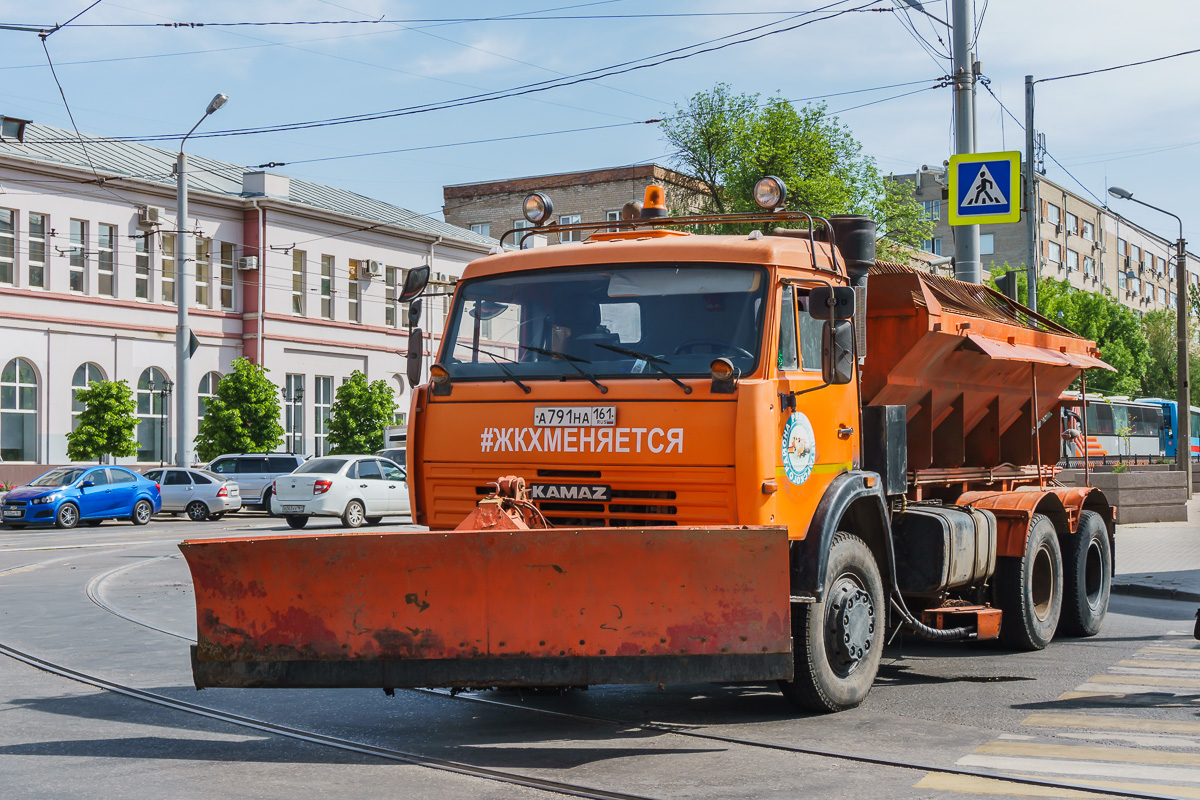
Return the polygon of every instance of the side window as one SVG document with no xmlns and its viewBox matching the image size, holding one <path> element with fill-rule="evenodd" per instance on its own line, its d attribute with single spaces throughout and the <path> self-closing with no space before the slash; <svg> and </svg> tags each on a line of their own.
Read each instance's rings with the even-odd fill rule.
<svg viewBox="0 0 1200 800">
<path fill-rule="evenodd" d="M 167 472 L 164 484 L 169 486 L 184 485 L 190 485 L 190 479 L 187 473 L 179 470 L 172 470 Z"/>
<path fill-rule="evenodd" d="M 122 469 L 109 468 L 109 472 L 112 484 L 137 483 L 137 475 Z"/>
<path fill-rule="evenodd" d="M 200 485 L 208 485 L 212 483 L 211 479 L 204 475 L 196 472 L 190 473 L 193 483 Z"/>
<path fill-rule="evenodd" d="M 291 473 L 298 465 L 295 459 L 286 457 L 271 457 L 267 459 L 268 463 L 268 471 L 272 473 Z"/>
<path fill-rule="evenodd" d="M 349 464 L 346 470 L 346 477 L 352 479 L 358 478 L 358 465 L 355 461 Z"/>
<path fill-rule="evenodd" d="M 778 369 L 782 371 L 791 371 L 799 368 L 799 362 L 797 340 L 795 291 L 791 285 L 785 285 L 782 290 L 782 299 L 780 315 L 779 349 L 777 363 Z"/>
<path fill-rule="evenodd" d="M 110 483 L 107 469 L 98 469 L 88 474 L 86 479 L 92 481 L 95 486 L 104 486 Z"/>
<path fill-rule="evenodd" d="M 383 478 L 379 466 L 379 462 L 374 460 L 362 460 L 357 463 L 358 471 L 358 477 L 361 479 L 371 479 L 382 480 Z"/>
<path fill-rule="evenodd" d="M 144 477 L 148 480 L 155 482 L 159 482 L 161 477 L 161 470 L 152 470 L 144 473 Z"/>
<path fill-rule="evenodd" d="M 382 470 L 385 480 L 405 481 L 405 476 L 403 471 L 393 464 L 382 460 L 379 464 Z"/>
<path fill-rule="evenodd" d="M 800 307 L 799 322 L 799 333 L 802 369 L 809 371 L 821 371 L 821 349 L 822 333 L 824 325 L 823 321 L 815 319 L 808 313 L 808 295 L 798 297 Z"/>
<path fill-rule="evenodd" d="M 209 469 L 218 474 L 231 474 L 236 472 L 237 463 L 235 459 L 222 459 L 211 463 Z"/>
<path fill-rule="evenodd" d="M 268 472 L 268 463 L 266 458 L 238 458 L 237 472 L 241 474 L 259 474 Z"/>
</svg>

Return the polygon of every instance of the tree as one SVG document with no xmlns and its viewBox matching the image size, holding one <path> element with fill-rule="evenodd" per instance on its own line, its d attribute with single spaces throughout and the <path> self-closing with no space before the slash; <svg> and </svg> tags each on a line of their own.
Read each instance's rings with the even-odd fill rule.
<svg viewBox="0 0 1200 800">
<path fill-rule="evenodd" d="M 125 380 L 117 381 L 93 381 L 86 388 L 75 391 L 75 399 L 85 406 L 79 417 L 75 429 L 67 434 L 67 457 L 73 461 L 101 460 L 103 456 L 129 457 L 137 454 L 136 430 L 137 424 L 136 412 L 137 404 L 132 390 Z"/>
<path fill-rule="evenodd" d="M 201 460 L 208 461 L 224 453 L 249 452 L 271 452 L 282 443 L 284 430 L 280 422 L 280 407 L 278 390 L 265 375 L 269 370 L 253 364 L 243 357 L 233 360 L 232 371 L 220 380 L 215 391 L 216 396 L 208 399 L 195 442 L 197 452 Z"/>
<path fill-rule="evenodd" d="M 1147 352 L 1146 371 L 1142 381 L 1143 395 L 1174 399 L 1177 373 L 1176 314 L 1170 310 L 1163 309 L 1148 313 L 1142 319 L 1143 331 L 1148 344 Z"/>
<path fill-rule="evenodd" d="M 362 371 L 355 370 L 347 381 L 337 388 L 334 401 L 330 410 L 329 431 L 328 436 L 332 454 L 371 453 L 384 447 L 385 441 L 384 428 L 392 423 L 397 407 L 392 389 L 383 379 L 368 383 L 366 376 Z"/>
<path fill-rule="evenodd" d="M 931 234 L 933 223 L 925 218 L 914 199 L 915 185 L 883 176 L 847 126 L 828 114 L 824 103 L 798 108 L 777 95 L 760 104 L 758 94 L 734 94 L 727 84 L 717 84 L 712 90 L 694 95 L 683 108 L 677 105 L 674 113 L 666 114 L 660 128 L 674 151 L 673 166 L 696 182 L 705 212 L 723 213 L 759 211 L 752 194 L 755 183 L 767 174 L 781 178 L 788 187 L 788 206 L 822 217 L 848 213 L 868 215 L 878 223 L 883 257 L 896 257 L 889 243 L 918 247 Z"/>
</svg>

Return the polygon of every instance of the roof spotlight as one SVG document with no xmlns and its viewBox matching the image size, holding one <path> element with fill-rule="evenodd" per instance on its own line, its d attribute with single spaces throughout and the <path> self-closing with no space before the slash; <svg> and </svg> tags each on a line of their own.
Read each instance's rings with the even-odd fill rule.
<svg viewBox="0 0 1200 800">
<path fill-rule="evenodd" d="M 785 205 L 787 197 L 787 190 L 783 181 L 775 176 L 766 176 L 756 183 L 754 189 L 754 200 L 762 209 L 773 210 L 781 208 Z"/>
<path fill-rule="evenodd" d="M 536 192 L 527 196 L 523 203 L 523 214 L 527 220 L 537 226 L 544 224 L 553 216 L 553 203 L 544 193 Z"/>
</svg>

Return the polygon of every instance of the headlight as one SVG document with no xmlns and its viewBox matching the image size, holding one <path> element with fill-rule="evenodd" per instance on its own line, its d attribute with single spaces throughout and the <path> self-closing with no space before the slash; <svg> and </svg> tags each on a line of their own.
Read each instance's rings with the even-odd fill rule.
<svg viewBox="0 0 1200 800">
<path fill-rule="evenodd" d="M 29 503 L 37 505 L 53 503 L 60 498 L 60 493 L 54 493 L 52 494 L 46 495 L 32 499 Z"/>
</svg>

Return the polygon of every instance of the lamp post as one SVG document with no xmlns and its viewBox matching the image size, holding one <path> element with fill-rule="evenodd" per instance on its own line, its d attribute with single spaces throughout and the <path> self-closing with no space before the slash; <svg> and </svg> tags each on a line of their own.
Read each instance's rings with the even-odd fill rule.
<svg viewBox="0 0 1200 800">
<path fill-rule="evenodd" d="M 160 457 L 160 467 L 164 466 L 166 450 L 166 429 L 165 420 L 170 396 L 171 396 L 174 384 L 169 379 L 165 378 L 159 383 L 158 390 L 160 402 L 160 441 L 159 445 Z"/>
<path fill-rule="evenodd" d="M 1176 272 L 1177 354 L 1177 408 L 1176 463 L 1185 473 L 1185 482 L 1188 499 L 1192 496 L 1189 366 L 1187 325 L 1188 315 L 1188 287 L 1186 257 L 1186 242 L 1183 235 L 1183 222 L 1177 215 L 1134 198 L 1131 192 L 1118 186 L 1108 188 L 1109 194 L 1116 198 L 1131 201 L 1174 218 L 1179 225 L 1179 236 L 1176 243 Z"/>
<path fill-rule="evenodd" d="M 176 293 L 177 309 L 176 368 L 177 382 L 184 387 L 177 398 L 176 418 L 176 466 L 187 467 L 193 438 L 190 432 L 193 416 L 191 408 L 192 394 L 187 390 L 190 385 L 191 332 L 188 313 L 193 284 L 191 268 L 187 266 L 189 254 L 188 217 L 188 194 L 186 172 L 186 157 L 183 149 L 187 139 L 207 117 L 222 107 L 228 99 L 225 94 L 217 94 L 208 105 L 204 115 L 182 139 L 176 165 L 177 187 L 177 221 L 176 248 L 177 280 Z"/>
</svg>

